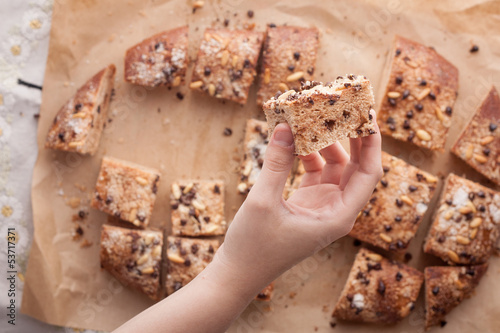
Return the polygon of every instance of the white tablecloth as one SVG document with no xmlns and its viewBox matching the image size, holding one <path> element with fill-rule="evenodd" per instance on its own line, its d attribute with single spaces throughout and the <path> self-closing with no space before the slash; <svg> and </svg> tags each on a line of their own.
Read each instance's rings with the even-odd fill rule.
<svg viewBox="0 0 500 333">
<path fill-rule="evenodd" d="M 45 324 L 19 313 L 21 303 L 24 277 L 33 231 L 30 193 L 32 173 L 37 153 L 36 139 L 37 119 L 41 98 L 41 89 L 19 84 L 18 79 L 40 86 L 42 86 L 47 55 L 53 0 L 0 0 L 0 7 L 0 256 L 0 269 L 4 274 L 0 280 L 0 332 L 75 332 L 71 329 L 58 327 Z M 8 323 L 6 308 L 10 301 L 7 292 L 10 286 L 7 280 L 7 231 L 9 227 L 14 227 L 18 235 L 16 243 L 16 288 L 15 301 L 17 312 L 15 326 Z"/>
</svg>

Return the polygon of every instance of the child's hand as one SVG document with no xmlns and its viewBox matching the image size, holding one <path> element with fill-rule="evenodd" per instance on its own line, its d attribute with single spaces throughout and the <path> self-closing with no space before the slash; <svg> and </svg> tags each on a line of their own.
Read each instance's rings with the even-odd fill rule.
<svg viewBox="0 0 500 333">
<path fill-rule="evenodd" d="M 228 231 L 223 245 L 218 252 L 219 260 L 226 263 L 229 269 L 233 268 L 241 277 L 242 281 L 260 279 L 263 285 L 270 282 L 295 264 L 330 244 L 350 231 L 359 212 L 363 208 L 383 174 L 381 163 L 381 139 L 379 133 L 359 139 L 350 139 L 351 154 L 350 158 L 339 142 L 320 151 L 326 163 L 317 152 L 301 158 L 306 171 L 299 189 L 286 202 L 282 197 L 283 190 L 294 160 L 294 151 L 292 134 L 288 125 L 281 124 L 276 127 L 266 152 L 264 164 L 260 175 L 244 203 L 235 217 Z"/>
</svg>

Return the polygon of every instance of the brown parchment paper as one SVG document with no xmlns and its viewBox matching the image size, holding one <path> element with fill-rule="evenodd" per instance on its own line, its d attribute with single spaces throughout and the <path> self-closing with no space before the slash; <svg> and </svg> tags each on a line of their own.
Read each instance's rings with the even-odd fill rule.
<svg viewBox="0 0 500 333">
<path fill-rule="evenodd" d="M 317 80 L 331 81 L 339 74 L 356 73 L 368 76 L 378 92 L 387 54 L 396 33 L 434 47 L 460 69 L 460 89 L 445 153 L 433 153 L 384 137 L 384 149 L 427 171 L 444 176 L 452 171 L 491 186 L 486 180 L 448 152 L 449 148 L 492 85 L 500 89 L 500 3 L 496 1 L 348 1 L 254 1 L 232 0 L 205 1 L 205 6 L 193 14 L 190 1 L 183 0 L 115 0 L 55 0 L 49 54 L 43 88 L 43 98 L 38 136 L 39 156 L 34 170 L 32 193 L 35 234 L 25 284 L 21 311 L 47 323 L 82 328 L 112 330 L 152 304 L 147 298 L 121 285 L 99 267 L 99 231 L 107 216 L 89 208 L 90 214 L 83 224 L 84 238 L 94 244 L 84 249 L 71 236 L 74 225 L 70 218 L 82 208 L 88 208 L 88 199 L 95 183 L 102 156 L 108 155 L 160 169 L 162 176 L 152 220 L 152 227 L 164 227 L 166 234 L 170 232 L 168 193 L 171 182 L 179 177 L 224 179 L 227 184 L 226 216 L 230 222 L 243 199 L 236 193 L 237 176 L 235 172 L 246 119 L 252 117 L 265 118 L 256 104 L 256 86 L 252 87 L 248 103 L 244 107 L 215 100 L 189 91 L 186 86 L 171 90 L 163 88 L 147 89 L 123 83 L 123 56 L 126 49 L 154 33 L 189 23 L 190 53 L 193 58 L 204 28 L 208 26 L 222 27 L 224 19 L 229 19 L 229 26 L 241 28 L 247 23 L 256 23 L 255 29 L 264 30 L 267 23 L 305 26 L 316 25 L 321 31 L 321 42 L 316 73 Z M 331 313 L 345 281 L 357 249 L 351 238 L 345 237 L 298 265 L 277 280 L 274 298 L 271 303 L 252 303 L 231 328 L 229 332 L 330 332 Z M 116 95 L 111 105 L 110 120 L 104 132 L 98 154 L 92 158 L 43 149 L 44 139 L 55 114 L 63 103 L 93 74 L 110 63 L 117 65 Z M 496 332 L 500 326 L 500 259 L 494 256 L 490 261 L 490 269 L 477 289 L 475 297 L 464 302 L 447 317 L 448 324 L 438 332 Z M 424 323 L 422 292 L 415 311 L 398 325 L 383 328 L 339 321 L 333 331 L 338 332 L 422 332 Z M 422 253 L 421 248 L 438 195 L 436 195 L 409 250 L 413 257 L 409 264 L 422 270 L 427 264 L 439 264 L 438 260 Z M 66 203 L 72 198 L 79 198 L 82 203 L 80 208 L 72 208 Z M 480 51 L 475 54 L 468 53 L 472 43 L 479 45 Z M 229 138 L 222 135 L 225 126 L 234 130 Z M 186 96 L 181 102 L 175 95 L 179 90 Z M 254 19 L 247 18 L 247 10 L 254 10 Z"/>
</svg>

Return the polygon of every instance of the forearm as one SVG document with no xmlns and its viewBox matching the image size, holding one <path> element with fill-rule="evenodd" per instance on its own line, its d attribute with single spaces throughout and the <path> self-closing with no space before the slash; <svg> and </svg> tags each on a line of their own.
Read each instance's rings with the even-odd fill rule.
<svg viewBox="0 0 500 333">
<path fill-rule="evenodd" d="M 212 263 L 189 284 L 157 304 L 146 310 L 116 330 L 117 333 L 142 331 L 149 332 L 224 332 L 246 307 L 267 282 L 255 277 L 244 276 L 235 271 L 233 267 L 228 267 L 220 257 L 216 255 Z"/>
</svg>

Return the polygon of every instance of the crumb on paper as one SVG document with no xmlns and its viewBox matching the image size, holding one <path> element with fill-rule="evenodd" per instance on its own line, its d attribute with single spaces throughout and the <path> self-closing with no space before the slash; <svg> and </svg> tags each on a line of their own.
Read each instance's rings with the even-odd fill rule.
<svg viewBox="0 0 500 333">
<path fill-rule="evenodd" d="M 289 297 L 290 299 L 294 299 L 297 294 L 296 292 L 290 292 Z"/>
<path fill-rule="evenodd" d="M 67 201 L 67 205 L 68 205 L 72 208 L 76 208 L 80 205 L 81 201 L 81 199 L 77 197 L 72 197 Z"/>
<path fill-rule="evenodd" d="M 82 248 L 86 248 L 90 247 L 93 243 L 91 242 L 86 239 L 85 239 L 80 243 L 80 247 Z"/>
<path fill-rule="evenodd" d="M 85 192 L 87 189 L 85 185 L 78 183 L 74 183 L 74 186 L 82 192 Z"/>
</svg>

